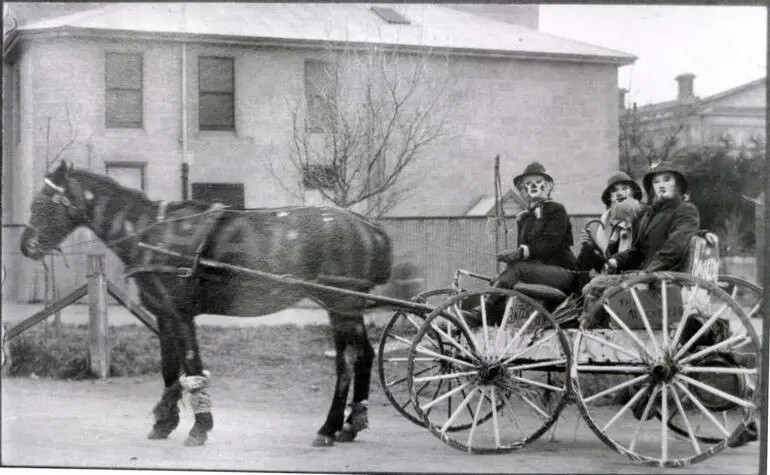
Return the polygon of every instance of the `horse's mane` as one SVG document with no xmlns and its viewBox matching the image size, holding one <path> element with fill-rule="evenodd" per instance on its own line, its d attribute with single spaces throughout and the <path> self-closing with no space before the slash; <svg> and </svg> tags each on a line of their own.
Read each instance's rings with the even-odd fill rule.
<svg viewBox="0 0 770 475">
<path fill-rule="evenodd" d="M 94 185 L 105 190 L 106 191 L 115 193 L 118 189 L 121 194 L 128 195 L 123 197 L 132 200 L 145 202 L 150 201 L 147 195 L 142 191 L 126 187 L 120 184 L 109 176 L 99 174 L 83 169 L 74 169 L 70 172 L 74 177 L 84 179 L 89 184 Z"/>
</svg>

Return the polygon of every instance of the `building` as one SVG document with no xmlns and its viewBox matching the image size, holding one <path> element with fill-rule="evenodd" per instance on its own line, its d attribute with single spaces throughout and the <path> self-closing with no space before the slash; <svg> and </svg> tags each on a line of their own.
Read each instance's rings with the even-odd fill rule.
<svg viewBox="0 0 770 475">
<path fill-rule="evenodd" d="M 267 162 L 282 164 L 291 153 L 292 123 L 285 99 L 306 97 L 308 65 L 330 50 L 377 47 L 407 58 L 425 53 L 436 70 L 444 67 L 455 81 L 449 96 L 453 105 L 445 121 L 452 134 L 425 149 L 422 157 L 408 172 L 420 182 L 410 197 L 391 210 L 397 216 L 462 215 L 481 194 L 491 190 L 493 157 L 501 155 L 501 174 L 508 185 L 512 176 L 533 160 L 541 161 L 556 176 L 558 199 L 569 203 L 571 213 L 596 213 L 596 190 L 603 186 L 605 176 L 617 167 L 618 133 L 617 67 L 634 62 L 633 55 L 540 33 L 535 29 L 434 4 L 377 4 L 379 11 L 366 4 L 182 3 L 107 3 L 66 15 L 21 21 L 4 43 L 3 229 L 25 221 L 34 191 L 41 186 L 47 163 L 59 154 L 78 165 L 111 175 L 123 183 L 144 190 L 151 199 L 180 199 L 187 196 L 221 199 L 244 207 L 268 207 L 301 203 L 278 183 Z M 303 177 L 284 166 L 276 172 L 281 181 L 300 185 Z"/>
<path fill-rule="evenodd" d="M 666 143 L 671 143 L 670 156 L 687 148 L 727 143 L 738 148 L 745 147 L 763 146 L 765 140 L 766 120 L 766 78 L 761 78 L 706 97 L 700 97 L 695 94 L 695 74 L 685 73 L 675 77 L 678 87 L 677 97 L 673 100 L 641 106 L 625 107 L 627 91 L 621 89 L 619 93 L 621 136 L 625 133 L 627 137 L 621 137 L 621 149 L 630 138 L 636 135 L 646 135 L 653 139 L 657 147 L 664 147 Z"/>
</svg>

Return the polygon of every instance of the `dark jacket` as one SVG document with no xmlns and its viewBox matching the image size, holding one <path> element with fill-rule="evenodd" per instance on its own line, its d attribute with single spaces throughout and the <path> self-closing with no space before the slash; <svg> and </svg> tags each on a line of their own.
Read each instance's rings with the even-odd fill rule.
<svg viewBox="0 0 770 475">
<path fill-rule="evenodd" d="M 524 212 L 518 220 L 518 245 L 527 245 L 529 249 L 528 261 L 536 261 L 544 264 L 560 266 L 572 270 L 576 268 L 576 259 L 570 248 L 573 243 L 572 229 L 567 212 L 563 205 L 554 201 L 547 201 L 537 206 L 542 210 L 541 216 L 537 218 L 535 209 Z"/>
<path fill-rule="evenodd" d="M 675 199 L 656 204 L 642 214 L 634 230 L 634 240 L 631 249 L 612 256 L 618 263 L 619 270 L 642 270 L 650 272 L 659 271 L 680 271 L 684 270 L 690 239 L 698 232 L 700 225 L 700 219 L 698 209 L 692 204 L 679 199 Z"/>
</svg>

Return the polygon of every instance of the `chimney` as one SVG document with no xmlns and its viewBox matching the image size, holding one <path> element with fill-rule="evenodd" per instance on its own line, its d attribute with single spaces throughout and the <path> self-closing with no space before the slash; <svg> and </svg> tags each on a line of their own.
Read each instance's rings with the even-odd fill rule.
<svg viewBox="0 0 770 475">
<path fill-rule="evenodd" d="M 695 75 L 691 73 L 685 73 L 678 75 L 675 79 L 678 83 L 678 91 L 677 100 L 685 100 L 694 99 L 694 89 L 693 82 Z"/>
<path fill-rule="evenodd" d="M 619 88 L 618 90 L 619 108 L 621 111 L 626 109 L 626 98 L 628 90 L 624 88 Z"/>
</svg>

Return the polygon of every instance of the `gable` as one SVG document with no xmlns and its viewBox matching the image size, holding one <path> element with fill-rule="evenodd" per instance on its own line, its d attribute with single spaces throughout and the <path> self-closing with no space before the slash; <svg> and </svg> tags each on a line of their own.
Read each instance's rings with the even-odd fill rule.
<svg viewBox="0 0 770 475">
<path fill-rule="evenodd" d="M 766 85 L 764 81 L 744 89 L 715 100 L 712 104 L 715 107 L 765 107 L 766 101 Z"/>
</svg>

